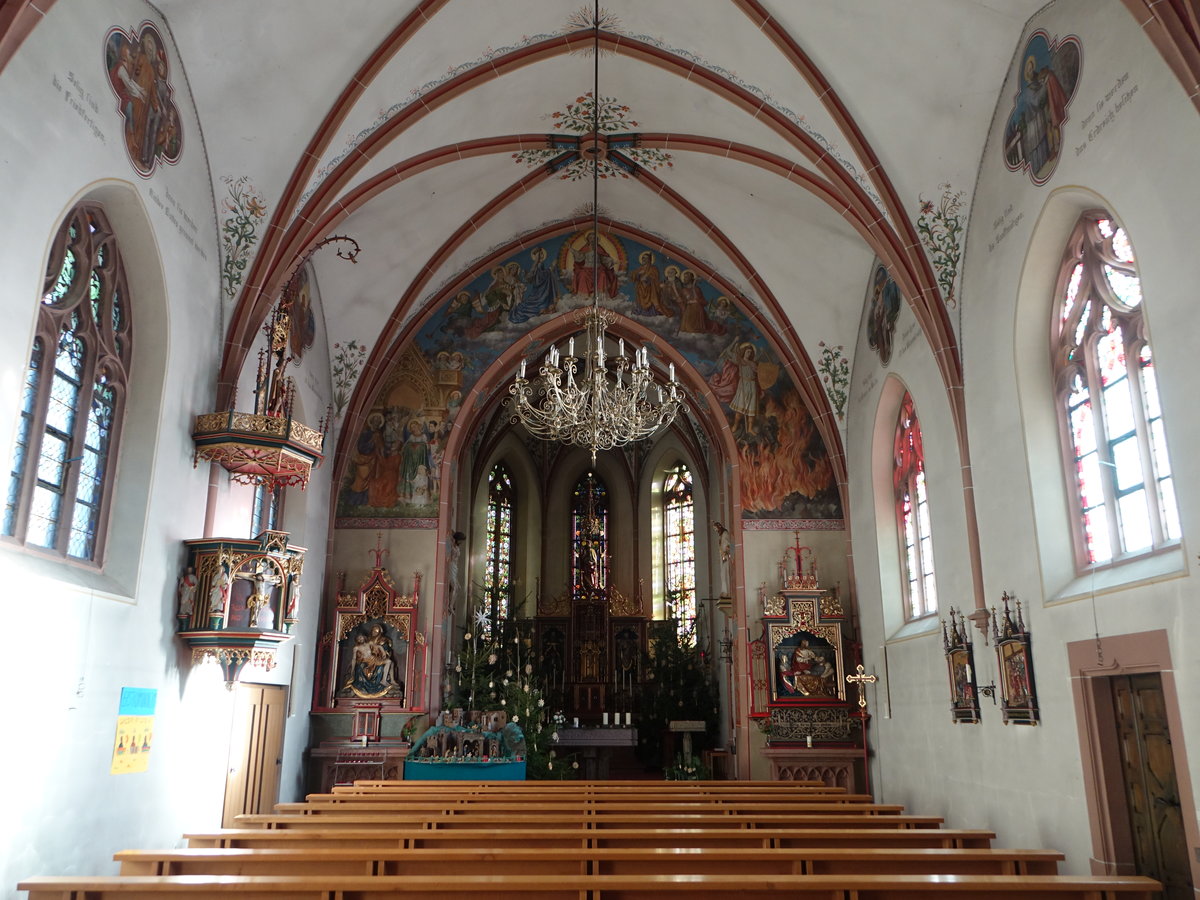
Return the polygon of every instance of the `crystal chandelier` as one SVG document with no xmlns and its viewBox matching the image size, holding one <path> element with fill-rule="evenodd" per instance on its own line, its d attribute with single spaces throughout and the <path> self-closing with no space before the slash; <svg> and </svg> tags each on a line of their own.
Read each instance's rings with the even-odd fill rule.
<svg viewBox="0 0 1200 900">
<path fill-rule="evenodd" d="M 513 406 L 512 424 L 521 423 L 535 437 L 589 449 L 594 464 L 597 453 L 647 438 L 672 421 L 685 401 L 682 387 L 676 380 L 673 362 L 669 366 L 669 382 L 664 385 L 656 381 L 646 345 L 627 356 L 624 339 L 618 340 L 616 357 L 608 357 L 606 329 L 617 321 L 617 314 L 599 305 L 599 209 L 598 205 L 599 157 L 599 6 L 597 1 L 594 19 L 594 64 L 592 174 L 592 227 L 587 239 L 592 257 L 591 307 L 576 312 L 576 320 L 584 332 L 569 339 L 565 353 L 552 344 L 533 379 L 527 379 L 525 358 L 504 402 Z M 580 355 L 576 355 L 577 336 L 583 341 Z"/>
</svg>

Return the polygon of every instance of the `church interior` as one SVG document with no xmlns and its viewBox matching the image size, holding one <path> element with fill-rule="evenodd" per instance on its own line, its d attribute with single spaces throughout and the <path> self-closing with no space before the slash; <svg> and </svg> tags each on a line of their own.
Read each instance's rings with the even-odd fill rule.
<svg viewBox="0 0 1200 900">
<path fill-rule="evenodd" d="M 532 780 L 819 782 L 964 828 L 990 828 L 1001 847 L 1055 847 L 1063 875 L 1150 875 L 1173 897 L 1200 897 L 1200 833 L 1191 776 L 1200 772 L 1200 669 L 1196 537 L 1200 522 L 1200 371 L 1186 346 L 1198 330 L 1189 218 L 1200 205 L 1200 4 L 1193 0 L 602 0 L 341 0 L 11 0 L 0 7 L 0 175 L 7 212 L 0 226 L 0 436 L 6 482 L 0 549 L 8 612 L 0 671 L 27 693 L 7 731 L 0 836 L 0 894 L 31 875 L 115 874 L 115 851 L 165 846 L 347 781 L 513 764 Z"/>
</svg>

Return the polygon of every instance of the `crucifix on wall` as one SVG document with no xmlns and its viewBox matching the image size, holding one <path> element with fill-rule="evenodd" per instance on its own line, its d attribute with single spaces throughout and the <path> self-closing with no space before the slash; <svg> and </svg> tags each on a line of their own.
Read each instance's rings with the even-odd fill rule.
<svg viewBox="0 0 1200 900">
<path fill-rule="evenodd" d="M 874 674 L 865 674 L 864 665 L 860 664 L 856 668 L 856 674 L 846 676 L 846 683 L 853 684 L 858 688 L 858 704 L 861 709 L 865 710 L 867 703 L 865 695 L 865 685 L 869 683 L 874 684 L 879 678 Z"/>
</svg>

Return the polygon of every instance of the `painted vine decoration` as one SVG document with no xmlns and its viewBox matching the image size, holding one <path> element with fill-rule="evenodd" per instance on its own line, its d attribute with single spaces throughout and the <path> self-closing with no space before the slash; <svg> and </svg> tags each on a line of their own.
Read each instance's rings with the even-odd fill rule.
<svg viewBox="0 0 1200 900">
<path fill-rule="evenodd" d="M 369 347 L 353 338 L 345 343 L 335 342 L 331 373 L 334 390 L 333 395 L 334 414 L 338 419 L 342 416 L 349 401 L 353 387 L 364 366 Z"/>
<path fill-rule="evenodd" d="M 920 214 L 917 223 L 919 237 L 929 256 L 936 273 L 938 284 L 946 303 L 952 307 L 956 306 L 955 283 L 961 258 L 961 237 L 964 227 L 964 218 L 961 214 L 963 191 L 954 191 L 949 183 L 938 185 L 942 191 L 941 199 L 936 204 L 920 195 Z"/>
<path fill-rule="evenodd" d="M 844 421 L 850 378 L 850 370 L 849 361 L 844 357 L 844 345 L 831 346 L 820 340 L 818 345 L 822 350 L 817 365 L 823 383 L 833 405 L 839 421 Z"/>
<path fill-rule="evenodd" d="M 222 180 L 228 185 L 228 194 L 221 205 L 228 214 L 221 225 L 223 253 L 222 278 L 225 294 L 231 298 L 235 296 L 243 280 L 244 271 L 249 263 L 251 251 L 258 239 L 258 229 L 267 213 L 264 196 L 249 181 L 247 175 L 235 178 L 226 175 Z"/>
</svg>

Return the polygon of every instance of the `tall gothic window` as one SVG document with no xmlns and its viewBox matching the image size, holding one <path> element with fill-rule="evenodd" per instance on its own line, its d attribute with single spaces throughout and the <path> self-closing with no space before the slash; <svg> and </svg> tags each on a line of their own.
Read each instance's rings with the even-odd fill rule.
<svg viewBox="0 0 1200 900">
<path fill-rule="evenodd" d="M 1076 522 L 1074 539 L 1080 568 L 1151 549 L 1180 538 L 1180 526 L 1150 343 L 1143 311 L 1141 288 L 1132 247 L 1127 234 L 1105 211 L 1089 211 L 1082 215 L 1067 245 L 1052 322 L 1054 376 L 1064 453 Z"/>
<path fill-rule="evenodd" d="M 593 472 L 588 472 L 579 481 L 574 489 L 572 509 L 572 574 L 573 596 L 580 596 L 592 591 L 605 591 L 607 584 L 608 567 L 607 536 L 608 508 L 607 490 L 603 482 Z"/>
<path fill-rule="evenodd" d="M 485 637 L 497 632 L 500 623 L 508 618 L 511 606 L 514 557 L 513 533 L 514 527 L 515 495 L 511 473 L 501 461 L 493 467 L 488 476 L 488 498 L 486 528 L 486 557 L 483 578 L 483 587 L 488 619 Z"/>
<path fill-rule="evenodd" d="M 681 462 L 667 471 L 663 489 L 663 526 L 664 578 L 667 615 L 677 621 L 680 635 L 693 636 L 696 613 L 694 512 L 693 484 L 690 470 Z"/>
<path fill-rule="evenodd" d="M 132 326 L 125 276 L 115 237 L 100 206 L 87 203 L 78 205 L 66 218 L 53 241 L 38 312 L 37 328 L 23 389 L 16 445 L 11 458 L 10 475 L 0 535 L 71 558 L 88 561 L 100 561 L 131 357 Z"/>
<path fill-rule="evenodd" d="M 906 391 L 901 404 L 894 440 L 894 463 L 893 478 L 896 512 L 902 551 L 902 567 L 906 616 L 909 620 L 937 613 L 937 600 L 929 509 L 927 499 L 921 431 L 911 395 Z"/>
</svg>

